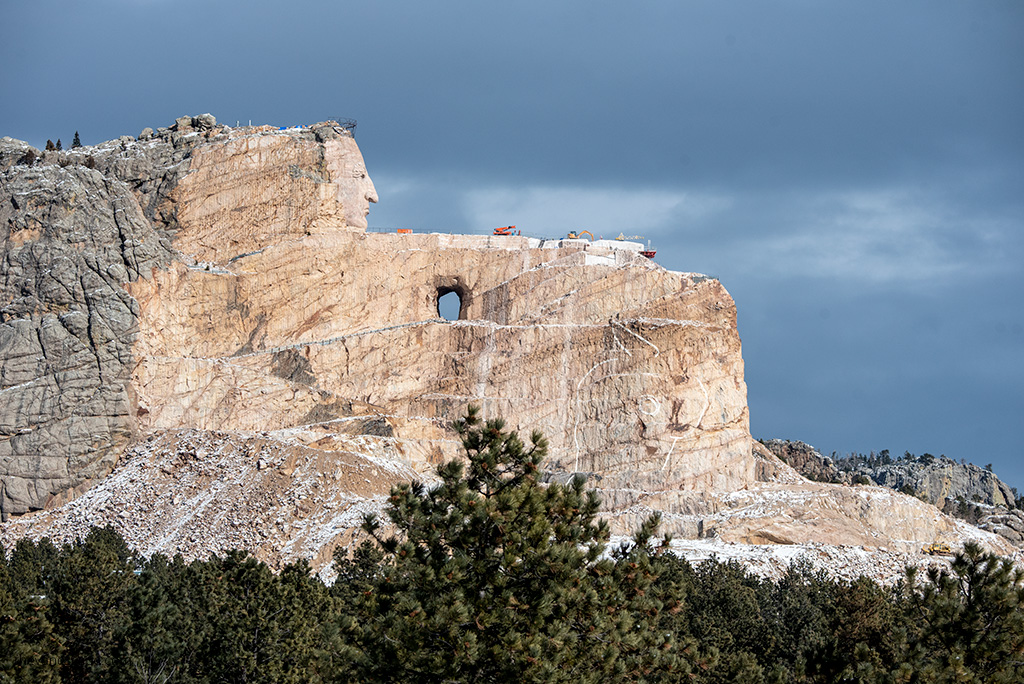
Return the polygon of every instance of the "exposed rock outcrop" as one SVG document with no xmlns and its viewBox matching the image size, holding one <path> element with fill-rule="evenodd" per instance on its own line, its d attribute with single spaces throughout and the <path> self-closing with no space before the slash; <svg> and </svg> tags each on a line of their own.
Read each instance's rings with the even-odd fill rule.
<svg viewBox="0 0 1024 684">
<path fill-rule="evenodd" d="M 138 142 L 128 136 L 98 146 L 45 154 L 9 137 L 0 142 L 0 205 L 2 270 L 0 322 L 0 393 L 0 513 L 4 517 L 61 501 L 110 470 L 136 429 L 135 391 L 130 385 L 140 310 L 124 285 L 173 262 L 195 266 L 195 257 L 172 244 L 180 233 L 179 208 L 185 213 L 193 239 L 227 201 L 237 220 L 259 225 L 246 246 L 280 237 L 272 231 L 307 230 L 311 221 L 293 207 L 309 207 L 310 215 L 345 225 L 337 183 L 308 181 L 308 177 L 327 170 L 317 128 L 276 137 L 264 126 L 237 136 L 208 116 L 184 118 L 149 141 Z M 216 162 L 239 146 L 246 148 L 227 189 L 247 188 L 246 199 L 218 197 L 211 178 L 231 170 Z M 359 153 L 350 137 L 331 143 Z M 191 186 L 179 191 L 178 182 L 191 175 Z M 202 152 L 213 149 L 214 162 L 207 164 Z M 40 160 L 24 164 L 27 152 Z M 271 162 L 276 157 L 285 159 L 284 168 Z M 310 194 L 324 197 L 309 205 Z M 267 178 L 281 181 L 268 188 Z"/>
<path fill-rule="evenodd" d="M 0 509 L 4 517 L 43 505 L 50 497 L 107 474 L 132 436 L 131 352 L 137 331 L 138 303 L 124 290 L 124 283 L 168 262 L 170 250 L 143 215 L 128 185 L 92 169 L 76 165 L 38 164 L 31 166 L 15 164 L 0 174 L 0 383 Z"/>
<path fill-rule="evenodd" d="M 971 464 L 959 463 L 947 458 L 927 455 L 903 458 L 889 463 L 887 456 L 850 457 L 836 461 L 819 453 L 814 447 L 798 441 L 773 439 L 761 442 L 766 448 L 806 478 L 816 481 L 849 485 L 876 484 L 912 495 L 936 506 L 948 513 L 1001 536 L 1019 547 L 1024 541 L 1024 512 L 1015 509 L 1016 503 L 1013 491 L 992 472 Z"/>
<path fill-rule="evenodd" d="M 906 488 L 920 494 L 930 502 L 940 504 L 946 499 L 975 501 L 993 506 L 1014 507 L 1016 502 L 1011 488 L 1000 480 L 993 472 L 971 464 L 963 464 L 945 458 L 902 460 L 883 466 L 859 466 L 852 472 L 861 474 L 881 485 L 900 490 Z"/>
<path fill-rule="evenodd" d="M 1024 547 L 1024 512 L 1019 509 L 1007 509 L 1003 507 L 991 507 L 990 510 L 981 512 L 978 522 L 978 527 L 992 532 L 1005 538 L 1019 547 Z"/>
<path fill-rule="evenodd" d="M 803 442 L 777 439 L 760 441 L 763 446 L 802 476 L 813 481 L 849 484 L 849 476 L 838 469 L 831 459 L 819 453 L 814 447 Z"/>
<path fill-rule="evenodd" d="M 915 494 L 935 505 L 942 505 L 944 500 L 962 500 L 1013 509 L 1016 505 L 1014 491 L 991 471 L 969 463 L 959 463 L 949 458 L 932 456 L 927 454 L 917 457 L 907 455 L 893 461 L 886 456 L 860 457 L 846 457 L 838 462 L 818 452 L 814 447 L 799 441 L 772 439 L 761 442 L 764 446 L 806 478 L 817 481 L 850 484 L 856 479 L 865 484 L 875 484 Z"/>
<path fill-rule="evenodd" d="M 4 515 L 61 503 L 122 462 L 114 474 L 77 501 L 5 524 L 2 537 L 76 534 L 85 522 L 113 521 L 135 545 L 148 550 L 183 549 L 195 556 L 243 543 L 271 561 L 303 556 L 322 563 L 396 480 L 429 476 L 433 464 L 460 453 L 451 424 L 471 403 L 523 430 L 540 429 L 551 442 L 550 478 L 584 473 L 599 490 L 616 528 L 625 531 L 648 511 L 664 510 L 669 531 L 756 543 L 805 541 L 914 548 L 920 539 L 963 539 L 967 533 L 933 507 L 879 488 L 866 493 L 810 484 L 750 437 L 735 305 L 719 281 L 698 274 L 670 272 L 638 254 L 639 245 L 616 241 L 542 240 L 521 237 L 366 233 L 366 214 L 377 196 L 351 132 L 329 121 L 310 128 L 224 127 L 205 117 L 182 117 L 173 126 L 68 153 L 47 153 L 39 166 L 9 165 L 0 180 L 0 217 L 5 220 L 0 393 L 0 477 Z M 437 300 L 452 291 L 461 298 L 459 321 L 441 319 Z M 279 479 L 280 462 L 308 464 Z M 323 472 L 341 472 L 333 483 L 321 482 Z M 991 548 L 1004 543 L 979 531 Z M 281 505 L 269 492 L 290 492 Z"/>
</svg>

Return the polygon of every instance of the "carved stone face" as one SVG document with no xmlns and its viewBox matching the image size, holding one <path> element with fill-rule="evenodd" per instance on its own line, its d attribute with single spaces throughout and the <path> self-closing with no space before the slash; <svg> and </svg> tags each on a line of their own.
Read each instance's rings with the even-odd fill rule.
<svg viewBox="0 0 1024 684">
<path fill-rule="evenodd" d="M 345 136 L 326 141 L 327 151 L 326 158 L 331 180 L 338 185 L 337 198 L 342 204 L 347 227 L 366 229 L 370 203 L 376 203 L 378 198 L 374 185 L 367 172 L 362 155 L 354 139 L 350 137 Z"/>
</svg>

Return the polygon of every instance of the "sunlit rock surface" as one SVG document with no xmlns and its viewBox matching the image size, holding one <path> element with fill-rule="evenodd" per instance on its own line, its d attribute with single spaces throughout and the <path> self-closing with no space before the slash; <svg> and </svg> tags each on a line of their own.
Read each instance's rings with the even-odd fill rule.
<svg viewBox="0 0 1024 684">
<path fill-rule="evenodd" d="M 810 484 L 770 454 L 760 452 L 750 437 L 736 307 L 721 282 L 698 274 L 670 272 L 640 254 L 635 243 L 470 235 L 367 233 L 366 214 L 377 196 L 351 132 L 331 123 L 285 130 L 220 127 L 209 117 L 183 117 L 172 127 L 22 164 L 25 144 L 4 140 L 0 184 L 4 302 L 0 324 L 0 483 L 4 518 L 47 507 L 5 523 L 2 538 L 79 535 L 85 524 L 113 523 L 140 549 L 201 555 L 241 544 L 274 563 L 304 556 L 323 566 L 369 510 L 378 510 L 392 483 L 429 475 L 434 464 L 460 454 L 451 424 L 471 404 L 527 433 L 539 429 L 550 440 L 549 477 L 560 479 L 582 472 L 600 492 L 614 528 L 624 532 L 650 511 L 664 511 L 667 529 L 689 536 L 758 543 L 818 542 L 918 549 L 923 540 L 963 538 L 964 532 L 934 508 L 884 490 L 861 492 Z M 458 321 L 440 318 L 437 299 L 450 291 L 462 299 Z"/>
</svg>

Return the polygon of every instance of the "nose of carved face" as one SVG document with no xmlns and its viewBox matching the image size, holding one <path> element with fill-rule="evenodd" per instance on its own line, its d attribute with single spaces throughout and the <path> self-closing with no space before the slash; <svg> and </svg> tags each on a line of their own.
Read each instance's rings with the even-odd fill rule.
<svg viewBox="0 0 1024 684">
<path fill-rule="evenodd" d="M 370 210 L 370 203 L 377 203 L 378 197 L 374 185 L 367 175 L 365 179 L 366 185 L 363 191 L 363 197 L 366 201 L 366 202 L 363 208 L 363 214 L 364 218 L 363 223 L 365 228 L 366 222 L 366 217 L 368 217 Z"/>
</svg>

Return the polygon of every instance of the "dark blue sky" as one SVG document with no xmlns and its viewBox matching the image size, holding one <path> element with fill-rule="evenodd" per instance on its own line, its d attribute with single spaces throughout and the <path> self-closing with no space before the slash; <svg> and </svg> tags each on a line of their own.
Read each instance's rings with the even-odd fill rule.
<svg viewBox="0 0 1024 684">
<path fill-rule="evenodd" d="M 221 121 L 303 125 L 334 116 L 358 118 L 357 137 L 380 196 L 369 225 L 478 233 L 512 222 L 530 234 L 555 236 L 575 227 L 605 235 L 642 234 L 653 240 L 663 266 L 717 275 L 737 300 L 754 436 L 802 439 L 827 452 L 882 450 L 940 453 L 994 467 L 1011 484 L 1024 484 L 1021 432 L 1024 404 L 1024 3 L 1014 0 L 876 2 L 730 1 L 484 3 L 136 0 L 7 0 L 0 51 L 0 133 L 42 145 L 48 137 L 69 142 L 77 129 L 86 145 L 170 123 L 179 115 L 212 112 Z"/>
</svg>

